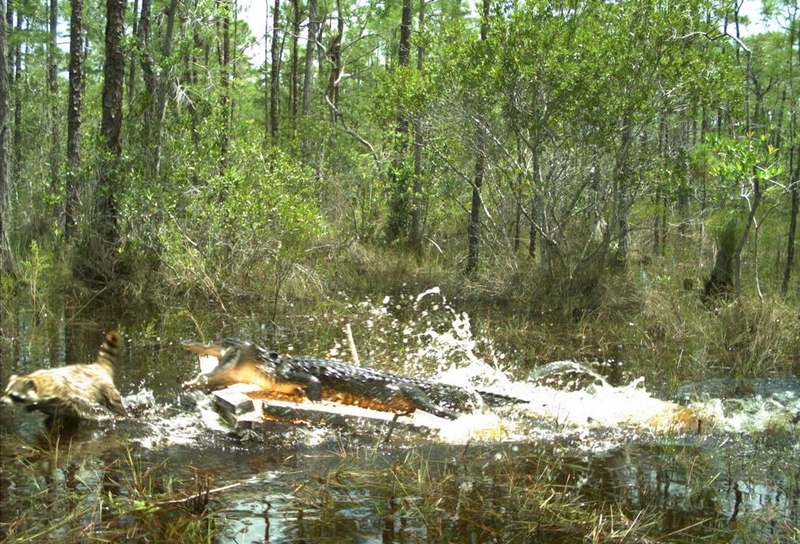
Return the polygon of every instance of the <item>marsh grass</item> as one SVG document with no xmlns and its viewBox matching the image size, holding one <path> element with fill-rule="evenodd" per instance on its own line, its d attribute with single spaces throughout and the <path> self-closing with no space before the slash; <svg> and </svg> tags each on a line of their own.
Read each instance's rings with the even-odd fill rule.
<svg viewBox="0 0 800 544">
<path fill-rule="evenodd" d="M 462 315 L 468 316 L 477 355 L 491 361 L 502 356 L 504 369 L 516 378 L 524 378 L 539 365 L 560 360 L 573 360 L 588 364 L 607 376 L 612 384 L 621 384 L 641 376 L 667 395 L 683 382 L 720 377 L 746 378 L 796 375 L 800 370 L 800 323 L 797 297 L 760 299 L 743 295 L 737 299 L 719 299 L 711 306 L 704 300 L 698 282 L 685 282 L 684 271 L 665 260 L 654 260 L 605 275 L 589 299 L 558 286 L 536 271 L 504 270 L 485 271 L 467 279 L 443 261 L 423 262 L 357 246 L 345 248 L 344 255 L 329 257 L 325 269 L 286 282 L 283 314 L 275 320 L 277 334 L 256 330 L 254 337 L 277 348 L 350 359 L 341 328 L 346 319 L 351 325 L 361 360 L 369 365 L 400 372 L 432 373 L 438 359 L 420 360 L 421 346 L 432 338 L 426 331 L 442 332 Z M 417 297 L 433 287 L 439 287 L 442 296 Z M 449 353 L 450 362 L 458 363 L 459 354 Z M 250 306 L 255 315 L 266 315 L 255 305 Z"/>
<path fill-rule="evenodd" d="M 701 449 L 649 444 L 643 457 L 623 456 L 611 463 L 565 452 L 564 446 L 551 443 L 496 446 L 479 445 L 447 446 L 429 444 L 387 449 L 384 445 L 360 446 L 342 443 L 334 450 L 323 448 L 283 475 L 279 489 L 259 488 L 248 492 L 252 500 L 269 506 L 270 494 L 291 490 L 291 510 L 268 514 L 296 520 L 309 541 L 345 538 L 353 533 L 352 515 L 380 528 L 385 540 L 413 543 L 490 542 L 514 543 L 755 541 L 770 533 L 781 542 L 796 542 L 798 534 L 786 515 L 786 500 L 797 499 L 797 476 L 792 474 L 775 494 L 776 504 L 743 512 L 736 522 L 727 522 L 720 513 L 721 478 L 727 478 Z M 191 468 L 180 470 L 165 461 L 145 461 L 138 451 L 122 448 L 117 456 L 89 455 L 59 448 L 31 450 L 27 454 L 3 458 L 3 478 L 14 478 L 13 497 L 5 496 L 1 538 L 5 542 L 213 542 L 226 535 L 228 511 L 228 490 L 238 483 L 216 487 L 207 475 Z M 741 469 L 731 466 L 729 471 L 746 479 Z M 648 479 L 660 473 L 666 481 Z M 673 500 L 686 500 L 677 510 Z"/>
<path fill-rule="evenodd" d="M 214 320 L 227 315 L 237 329 L 218 333 L 250 337 L 281 350 L 349 357 L 343 344 L 342 323 L 349 320 L 363 362 L 391 370 L 408 371 L 409 338 L 403 336 L 404 325 L 413 321 L 439 331 L 454 314 L 468 314 L 476 339 L 492 338 L 492 350 L 504 355 L 508 372 L 522 378 L 540 364 L 558 360 L 577 360 L 617 374 L 611 382 L 642 376 L 668 390 L 683 382 L 719 376 L 742 378 L 800 372 L 800 327 L 798 291 L 791 289 L 788 297 L 771 296 L 755 297 L 747 286 L 754 281 L 744 269 L 739 297 L 704 299 L 701 276 L 687 255 L 634 259 L 626 266 L 611 266 L 569 278 L 553 277 L 534 262 L 526 268 L 521 261 L 491 260 L 472 277 L 463 276 L 459 259 L 433 250 L 420 257 L 390 248 L 322 236 L 305 252 L 283 260 L 245 258 L 246 243 L 239 250 L 242 256 L 221 260 L 191 260 L 178 269 L 165 259 L 155 282 L 152 267 L 133 267 L 134 273 L 100 295 L 69 285 L 65 256 L 48 245 L 32 245 L 20 269 L 19 282 L 3 277 L 1 309 L 10 316 L 27 307 L 36 321 L 46 314 L 59 314 L 59 305 L 83 309 L 89 300 L 104 299 L 163 305 L 165 299 L 186 308 L 189 315 L 199 316 L 215 307 Z M 417 304 L 416 295 L 438 286 L 450 309 L 436 316 L 427 300 Z M 202 335 L 215 327 L 198 318 L 194 323 Z M 414 370 L 431 372 L 430 362 L 422 361 Z M 477 355 L 490 354 L 485 343 Z"/>
<path fill-rule="evenodd" d="M 3 459 L 4 484 L 3 511 L 0 523 L 0 540 L 10 543 L 35 542 L 210 542 L 215 532 L 216 520 L 209 503 L 210 480 L 200 474 L 186 475 L 165 463 L 147 464 L 130 449 L 120 445 L 121 456 L 115 458 L 105 455 L 73 452 L 71 446 L 56 442 L 42 448 L 28 448 L 27 454 L 11 456 Z"/>
<path fill-rule="evenodd" d="M 712 490 L 713 473 L 698 465 L 696 455 L 678 453 L 677 461 L 696 480 L 687 483 L 697 510 L 682 518 L 671 517 L 663 507 L 663 496 L 656 490 L 649 491 L 644 484 L 623 494 L 608 488 L 599 493 L 586 489 L 587 467 L 584 462 L 554 455 L 550 446 L 542 445 L 539 450 L 489 449 L 467 445 L 460 451 L 431 448 L 414 448 L 392 454 L 373 448 L 343 449 L 304 475 L 307 480 L 296 488 L 295 505 L 301 512 L 312 512 L 319 525 L 331 527 L 341 522 L 342 511 L 352 508 L 371 509 L 380 521 L 385 536 L 402 538 L 404 542 L 448 543 L 453 542 L 554 543 L 581 542 L 671 542 L 726 541 L 749 534 L 758 535 L 769 522 L 769 513 L 751 515 L 752 527 L 723 523 L 708 502 L 715 500 Z"/>
<path fill-rule="evenodd" d="M 369 366 L 421 375 L 435 371 L 436 357 L 408 360 L 432 340 L 428 330 L 441 333 L 463 314 L 469 315 L 475 353 L 489 361 L 499 360 L 514 378 L 523 378 L 540 364 L 566 359 L 589 363 L 623 384 L 641 375 L 668 394 L 677 384 L 720 376 L 747 377 L 797 374 L 800 369 L 800 324 L 796 294 L 784 299 L 746 297 L 705 305 L 698 288 L 684 289 L 681 272 L 656 261 L 603 276 L 599 285 L 583 295 L 533 271 L 498 267 L 464 279 L 457 264 L 438 257 L 420 262 L 411 257 L 354 244 L 317 250 L 313 262 L 294 262 L 278 285 L 266 285 L 276 278 L 258 262 L 233 283 L 212 271 L 196 267 L 191 274 L 213 277 L 213 290 L 186 271 L 180 281 L 129 287 L 129 295 L 165 296 L 182 309 L 174 314 L 201 334 L 244 336 L 285 351 L 349 359 L 342 332 L 344 319 L 350 321 L 362 361 Z M 747 542 L 759 537 L 770 523 L 786 542 L 798 541 L 797 529 L 770 508 L 744 513 L 736 523 L 724 524 L 702 509 L 719 499 L 708 489 L 718 475 L 688 455 L 690 497 L 700 513 L 684 523 L 656 500 L 632 508 L 627 495 L 593 496 L 578 479 L 583 466 L 544 446 L 538 453 L 500 455 L 472 446 L 447 454 L 419 445 L 392 457 L 379 448 L 344 448 L 295 486 L 294 499 L 298 507 L 317 512 L 320 523 L 334 523 L 343 505 L 363 505 L 380 516 L 388 534 L 399 533 L 409 542 L 408 524 L 422 528 L 419 542 L 694 542 L 698 539 Z M 198 471 L 148 460 L 120 443 L 120 454 L 81 453 L 64 444 L 53 444 L 2 457 L 3 480 L 14 479 L 13 497 L 4 483 L 0 539 L 6 542 L 55 541 L 210 542 L 223 530 L 225 515 L 215 510 L 215 484 Z M 56 281 L 49 287 L 38 263 L 54 262 L 39 254 L 24 284 L 2 278 L 4 314 L 15 317 L 11 296 L 40 314 L 55 307 Z M 418 299 L 420 292 L 438 285 L 443 296 Z M 84 308 L 83 291 L 72 290 L 73 307 Z M 449 353 L 445 359 L 455 361 L 461 354 Z"/>
</svg>

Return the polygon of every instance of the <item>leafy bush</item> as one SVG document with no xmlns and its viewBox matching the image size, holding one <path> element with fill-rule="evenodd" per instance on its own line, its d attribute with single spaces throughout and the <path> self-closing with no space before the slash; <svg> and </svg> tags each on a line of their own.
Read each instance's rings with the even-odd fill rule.
<svg viewBox="0 0 800 544">
<path fill-rule="evenodd" d="M 193 183 L 190 176 L 176 179 L 175 174 L 170 175 L 171 185 L 130 191 L 128 205 L 141 209 L 140 213 L 129 212 L 125 216 L 150 218 L 143 224 L 130 223 L 131 238 L 156 254 L 166 283 L 180 290 L 199 289 L 218 297 L 226 290 L 253 288 L 260 291 L 266 287 L 274 296 L 294 265 L 302 260 L 313 239 L 325 231 L 319 210 L 317 194 L 312 173 L 275 148 L 264 153 L 239 149 L 235 156 L 238 161 L 217 175 L 199 184 Z M 247 157 L 258 157 L 257 162 Z"/>
</svg>

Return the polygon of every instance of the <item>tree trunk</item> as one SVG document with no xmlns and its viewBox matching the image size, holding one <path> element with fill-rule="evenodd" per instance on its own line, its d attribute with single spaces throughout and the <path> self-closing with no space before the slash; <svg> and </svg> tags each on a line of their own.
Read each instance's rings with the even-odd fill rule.
<svg viewBox="0 0 800 544">
<path fill-rule="evenodd" d="M 166 109 L 167 98 L 171 91 L 171 80 L 169 72 L 173 69 L 168 64 L 168 60 L 172 55 L 172 47 L 174 32 L 176 13 L 179 5 L 178 0 L 171 0 L 167 13 L 167 22 L 162 53 L 163 62 L 157 83 L 156 90 L 154 119 L 156 126 L 154 149 L 154 170 L 155 176 L 159 176 L 162 156 L 162 141 L 164 120 Z"/>
<path fill-rule="evenodd" d="M 482 200 L 481 192 L 485 171 L 485 164 L 486 146 L 483 128 L 478 120 L 476 124 L 476 153 L 470 215 L 468 229 L 468 255 L 465 273 L 471 276 L 477 269 L 479 256 L 480 234 Z M 482 42 L 486 40 L 488 19 L 489 0 L 484 0 L 480 31 L 480 38 Z"/>
<path fill-rule="evenodd" d="M 263 74 L 265 83 L 264 88 L 264 112 L 270 112 L 270 105 L 271 85 L 265 84 L 270 81 L 268 68 L 270 64 L 269 62 L 270 56 L 270 42 L 269 38 L 270 34 L 269 13 L 269 9 L 265 9 L 264 30 L 264 53 Z M 270 138 L 270 127 L 271 123 L 269 121 L 265 121 L 264 126 L 264 143 L 266 144 Z"/>
<path fill-rule="evenodd" d="M 220 0 L 221 18 L 222 45 L 219 57 L 220 71 L 220 97 L 219 101 L 221 122 L 220 127 L 219 149 L 220 157 L 219 163 L 221 173 L 227 169 L 230 140 L 231 107 L 229 94 L 231 62 L 230 49 L 230 15 L 233 8 L 229 0 Z"/>
<path fill-rule="evenodd" d="M 13 149 L 13 161 L 11 165 L 11 179 L 17 180 L 21 178 L 22 173 L 23 149 L 21 144 L 22 138 L 23 112 L 22 93 L 16 92 L 14 99 L 14 124 L 12 142 L 14 142 Z M 18 86 L 22 77 L 23 70 L 22 55 L 22 46 L 23 40 L 18 40 L 15 47 L 13 55 L 13 75 L 9 77 L 9 81 L 14 83 L 14 87 Z M 15 33 L 22 36 L 23 26 L 23 17 L 18 8 L 15 13 L 16 17 L 15 28 Z"/>
<path fill-rule="evenodd" d="M 308 34 L 306 54 L 304 70 L 303 95 L 302 106 L 304 115 L 309 115 L 311 111 L 311 101 L 313 86 L 313 65 L 315 45 L 318 21 L 317 20 L 317 0 L 309 0 L 308 5 L 309 13 Z"/>
<path fill-rule="evenodd" d="M 414 178 L 411 199 L 412 206 L 411 211 L 411 223 L 409 237 L 409 248 L 418 255 L 422 254 L 423 227 L 423 207 L 422 198 L 423 194 L 422 175 L 422 153 L 424 140 L 421 121 L 417 118 L 414 122 Z M 418 32 L 422 35 L 425 23 L 425 0 L 420 0 L 418 26 Z M 417 70 L 422 73 L 425 49 L 420 45 L 417 50 Z"/>
<path fill-rule="evenodd" d="M 178 0 L 171 0 L 166 12 L 167 18 L 163 45 L 160 53 L 161 63 L 160 71 L 157 72 L 158 64 L 155 60 L 151 40 L 152 36 L 151 15 L 152 4 L 151 0 L 142 0 L 141 13 L 137 30 L 137 36 L 140 48 L 143 77 L 148 98 L 146 102 L 148 106 L 143 113 L 143 133 L 145 144 L 148 148 L 145 158 L 147 164 L 145 170 L 145 179 L 153 179 L 159 176 L 162 153 L 162 145 L 163 123 L 170 84 L 169 72 L 171 68 L 169 59 L 171 55 L 175 18 L 178 4 Z"/>
<path fill-rule="evenodd" d="M 102 106 L 101 135 L 106 155 L 100 167 L 95 198 L 95 212 L 90 243 L 90 270 L 86 278 L 104 283 L 110 282 L 114 278 L 116 256 L 119 245 L 117 194 L 120 188 L 117 172 L 121 151 L 123 90 L 125 65 L 125 57 L 123 48 L 124 28 L 125 0 L 107 0 L 107 19 L 105 37 L 106 56 L 104 70 L 104 84 L 102 94 Z"/>
<path fill-rule="evenodd" d="M 142 113 L 141 137 L 147 150 L 143 157 L 145 164 L 143 169 L 145 180 L 154 178 L 157 152 L 154 148 L 156 127 L 155 128 L 154 110 L 153 106 L 155 98 L 157 81 L 155 61 L 151 49 L 151 0 L 142 0 L 139 21 L 136 27 L 136 33 L 140 54 L 140 60 L 146 96 L 144 102 L 147 106 Z M 130 73 L 134 73 L 132 67 Z M 129 90 L 133 87 L 129 84 Z"/>
<path fill-rule="evenodd" d="M 707 297 L 711 297 L 726 294 L 733 288 L 738 296 L 741 290 L 741 256 L 751 228 L 755 223 L 755 218 L 762 196 L 760 181 L 754 170 L 750 180 L 752 192 L 748 200 L 749 208 L 747 220 L 739 235 L 736 220 L 729 221 L 717 237 L 717 246 L 715 260 L 715 264 L 710 276 L 705 285 L 705 293 Z"/>
<path fill-rule="evenodd" d="M 408 233 L 411 205 L 409 178 L 406 155 L 408 150 L 409 126 L 409 120 L 404 112 L 399 112 L 398 121 L 395 131 L 395 147 L 389 179 L 390 203 L 389 215 L 386 228 L 386 238 L 389 243 L 395 242 Z M 403 0 L 401 16 L 399 48 L 398 53 L 398 65 L 404 68 L 409 66 L 410 58 L 410 46 L 412 15 L 411 0 Z"/>
<path fill-rule="evenodd" d="M 735 249 L 734 258 L 734 285 L 738 294 L 741 289 L 741 256 L 751 228 L 756 222 L 756 215 L 762 195 L 760 181 L 754 168 L 751 176 L 752 196 L 748 199 L 749 207 L 748 217 L 741 236 Z M 757 255 L 755 265 L 757 268 Z M 756 230 L 756 238 L 759 232 Z"/>
<path fill-rule="evenodd" d="M 788 293 L 792 270 L 794 263 L 795 250 L 798 216 L 798 208 L 800 208 L 800 144 L 796 143 L 797 133 L 797 118 L 795 113 L 792 117 L 788 141 L 793 142 L 789 151 L 789 162 L 791 205 L 789 224 L 789 233 L 787 243 L 787 260 L 785 268 L 781 291 L 784 296 Z M 800 33 L 795 23 L 794 28 L 797 45 L 800 46 Z M 796 51 L 798 60 L 800 61 L 800 47 Z"/>
<path fill-rule="evenodd" d="M 15 265 L 9 239 L 8 230 L 11 212 L 9 191 L 10 187 L 9 179 L 10 133 L 9 126 L 10 116 L 9 105 L 10 85 L 8 67 L 8 56 L 6 18 L 6 7 L 5 0 L 0 0 L 0 151 L 0 273 L 14 273 Z"/>
<path fill-rule="evenodd" d="M 58 0 L 50 0 L 49 11 L 49 39 L 47 55 L 47 70 L 48 90 L 50 97 L 51 146 L 49 159 L 50 163 L 50 191 L 52 196 L 57 197 L 61 196 L 61 174 L 60 170 L 61 160 L 60 154 L 61 142 L 61 127 L 59 119 L 58 88 L 57 44 Z M 59 198 L 54 198 L 55 203 L 52 215 L 59 230 L 63 230 L 63 201 Z"/>
<path fill-rule="evenodd" d="M 130 61 L 128 75 L 126 81 L 126 85 L 127 107 L 129 112 L 133 113 L 134 109 L 134 105 L 133 102 L 136 95 L 137 61 L 136 55 L 132 53 Z M 139 23 L 136 19 L 136 15 L 140 13 L 139 0 L 133 0 L 132 10 L 133 18 L 132 28 L 131 30 L 132 36 L 140 36 Z"/>
<path fill-rule="evenodd" d="M 339 93 L 339 81 L 343 69 L 341 55 L 341 42 L 345 28 L 345 20 L 342 11 L 342 4 L 341 0 L 336 0 L 337 14 L 337 33 L 332 37 L 329 49 L 327 54 L 331 67 L 328 85 L 326 92 L 327 101 L 330 106 L 331 123 L 336 124 L 338 117 Z"/>
<path fill-rule="evenodd" d="M 468 229 L 468 255 L 466 267 L 466 273 L 471 276 L 477 269 L 479 252 L 481 213 L 482 201 L 481 192 L 485 170 L 485 141 L 482 130 L 479 126 L 476 130 L 476 143 L 477 147 L 474 174 L 474 178 L 472 186 L 472 195 L 470 215 Z"/>
<path fill-rule="evenodd" d="M 537 245 L 537 238 L 540 234 L 536 221 L 539 221 L 542 229 L 546 228 L 545 213 L 540 192 L 541 182 L 540 163 L 539 137 L 537 133 L 535 142 L 531 149 L 532 154 L 531 159 L 531 168 L 533 179 L 534 193 L 530 201 L 530 223 L 529 236 L 528 257 L 532 259 L 536 259 Z M 548 242 L 549 237 L 543 236 L 544 241 L 542 254 L 548 261 L 548 266 L 552 259 L 553 244 Z M 522 181 L 520 180 L 520 189 L 522 186 Z"/>
<path fill-rule="evenodd" d="M 280 0 L 275 0 L 273 11 L 273 25 L 271 55 L 270 88 L 270 134 L 273 139 L 277 138 L 279 125 L 278 114 L 278 94 L 279 90 L 280 56 L 279 29 Z"/>
<path fill-rule="evenodd" d="M 629 252 L 630 228 L 629 222 L 630 202 L 631 170 L 629 156 L 633 141 L 632 116 L 626 114 L 622 121 L 623 125 L 621 131 L 620 146 L 614 168 L 614 176 L 615 228 L 608 233 L 617 239 L 616 257 L 619 263 L 625 263 Z M 604 239 L 604 243 L 611 243 L 611 238 L 607 235 Z M 604 247 L 603 253 L 605 254 L 608 247 Z"/>
<path fill-rule="evenodd" d="M 76 241 L 77 227 L 77 217 L 79 205 L 79 183 L 78 179 L 80 164 L 80 137 L 82 106 L 82 86 L 83 76 L 82 51 L 82 0 L 71 0 L 70 33 L 69 88 L 67 119 L 67 152 L 68 169 L 66 177 L 65 228 L 66 238 L 71 241 Z"/>
<path fill-rule="evenodd" d="M 300 0 L 292 0 L 292 8 L 293 18 L 292 23 L 291 58 L 290 85 L 289 91 L 290 97 L 290 111 L 293 119 L 297 117 L 298 108 L 299 78 L 299 41 L 301 22 L 301 13 Z"/>
<path fill-rule="evenodd" d="M 183 58 L 183 76 L 186 88 L 191 90 L 197 84 L 198 78 L 197 74 L 199 63 L 197 51 L 203 51 L 203 41 L 200 37 L 198 30 L 195 25 L 191 31 L 191 40 L 194 46 L 193 50 L 189 51 Z M 201 121 L 196 99 L 189 99 L 187 107 L 189 115 L 189 120 L 191 139 L 194 152 L 201 153 L 202 147 L 200 129 Z M 199 187 L 201 184 L 200 176 L 197 169 L 192 169 L 191 177 L 192 183 L 195 187 Z M 188 19 L 188 13 L 182 12 L 181 22 L 184 28 L 189 28 Z"/>
<path fill-rule="evenodd" d="M 711 302 L 714 298 L 726 295 L 732 291 L 735 273 L 734 264 L 738 233 L 738 223 L 735 219 L 731 219 L 716 233 L 715 262 L 710 275 L 704 286 L 704 291 L 706 302 Z"/>
<path fill-rule="evenodd" d="M 106 149 L 110 154 L 115 164 L 121 155 L 122 105 L 125 59 L 122 44 L 124 36 L 124 17 L 126 4 L 125 0 L 107 0 L 107 21 L 105 37 L 106 55 L 104 70 L 104 83 L 102 97 L 102 108 L 101 131 Z"/>
<path fill-rule="evenodd" d="M 800 145 L 795 144 L 790 152 L 794 156 L 794 150 L 797 150 L 795 161 L 796 161 L 795 167 L 791 176 L 790 184 L 791 204 L 789 223 L 789 230 L 787 242 L 787 256 L 782 283 L 781 292 L 784 296 L 788 294 L 792 268 L 794 264 L 795 249 L 798 217 L 798 210 L 800 206 Z"/>
</svg>

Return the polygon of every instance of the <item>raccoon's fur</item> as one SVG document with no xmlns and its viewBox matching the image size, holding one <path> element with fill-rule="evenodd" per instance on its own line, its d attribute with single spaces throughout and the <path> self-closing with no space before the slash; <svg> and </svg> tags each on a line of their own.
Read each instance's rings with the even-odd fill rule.
<svg viewBox="0 0 800 544">
<path fill-rule="evenodd" d="M 24 404 L 29 411 L 38 410 L 56 418 L 73 418 L 98 419 L 109 415 L 107 409 L 125 417 L 127 413 L 113 379 L 113 367 L 120 344 L 120 334 L 113 330 L 107 334 L 98 354 L 96 362 L 91 364 L 74 364 L 56 368 L 39 370 L 23 376 L 12 375 L 2 398 L 2 402 L 9 403 Z"/>
</svg>

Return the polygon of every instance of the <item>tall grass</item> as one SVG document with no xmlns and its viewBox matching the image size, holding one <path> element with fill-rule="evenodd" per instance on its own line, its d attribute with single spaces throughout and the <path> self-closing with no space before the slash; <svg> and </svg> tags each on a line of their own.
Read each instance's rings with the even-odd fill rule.
<svg viewBox="0 0 800 544">
<path fill-rule="evenodd" d="M 3 498 L 3 511 L 0 523 L 0 540 L 9 543 L 49 542 L 177 542 L 200 543 L 210 542 L 215 534 L 215 517 L 209 506 L 209 481 L 201 475 L 189 476 L 165 464 L 147 465 L 122 443 L 117 447 L 124 455 L 116 458 L 73 451 L 71 445 L 55 442 L 40 449 L 24 445 L 28 454 L 3 457 L 2 468 L 8 483 L 14 481 L 13 487 L 4 486 L 4 493 L 12 495 Z M 7 434 L 3 440 L 13 440 Z"/>
</svg>

